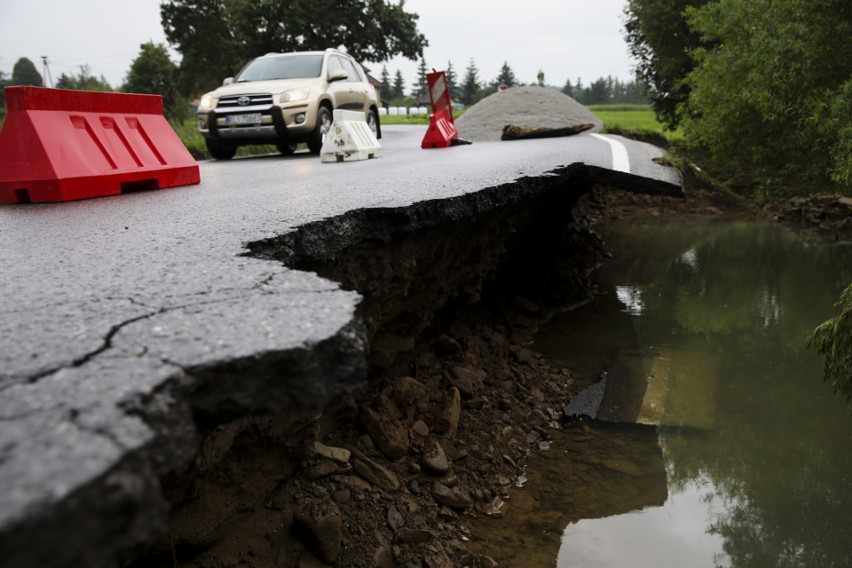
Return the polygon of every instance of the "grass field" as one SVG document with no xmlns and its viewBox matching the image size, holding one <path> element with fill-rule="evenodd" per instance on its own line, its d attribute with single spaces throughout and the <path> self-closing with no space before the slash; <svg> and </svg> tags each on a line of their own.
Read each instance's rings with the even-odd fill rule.
<svg viewBox="0 0 852 568">
<path fill-rule="evenodd" d="M 673 132 L 664 130 L 662 125 L 658 122 L 650 105 L 589 105 L 589 109 L 604 122 L 605 130 L 623 134 L 628 136 L 632 133 L 647 132 L 657 133 L 672 141 L 681 139 L 684 133 L 679 129 Z"/>
</svg>

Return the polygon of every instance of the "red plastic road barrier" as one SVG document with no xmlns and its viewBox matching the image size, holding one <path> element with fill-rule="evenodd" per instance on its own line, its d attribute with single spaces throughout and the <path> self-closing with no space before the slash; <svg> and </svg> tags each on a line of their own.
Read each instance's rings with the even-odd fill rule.
<svg viewBox="0 0 852 568">
<path fill-rule="evenodd" d="M 458 134 L 454 124 L 448 83 L 444 71 L 434 71 L 426 75 L 433 111 L 430 117 L 430 125 L 421 143 L 422 149 L 449 147 L 453 141 L 458 139 Z"/>
<path fill-rule="evenodd" d="M 454 122 L 452 114 L 452 108 L 448 83 L 445 72 L 434 71 L 426 75 L 433 112 L 441 110 L 445 110 L 450 121 Z"/>
<path fill-rule="evenodd" d="M 200 183 L 200 172 L 197 164 L 162 115 L 162 97 L 155 95 L 109 93 L 15 86 L 6 88 L 7 115 L 0 134 L 0 203 L 15 203 L 65 201 L 117 194 L 146 189 L 155 189 Z"/>
<path fill-rule="evenodd" d="M 430 125 L 422 141 L 421 146 L 422 149 L 436 148 L 443 148 L 452 145 L 453 141 L 458 138 L 458 134 L 453 122 L 448 116 L 445 109 L 442 109 L 430 115 Z"/>
</svg>

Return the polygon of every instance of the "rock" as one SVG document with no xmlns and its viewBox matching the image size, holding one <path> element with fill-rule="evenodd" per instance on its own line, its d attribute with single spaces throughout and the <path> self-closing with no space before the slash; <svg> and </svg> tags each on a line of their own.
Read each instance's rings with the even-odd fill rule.
<svg viewBox="0 0 852 568">
<path fill-rule="evenodd" d="M 488 503 L 476 503 L 476 509 L 481 513 L 494 518 L 503 518 L 506 512 L 505 501 L 497 495 Z"/>
<path fill-rule="evenodd" d="M 357 493 L 362 493 L 371 489 L 372 485 L 363 478 L 357 475 L 346 475 L 339 478 L 340 483 L 344 484 Z"/>
<path fill-rule="evenodd" d="M 342 515 L 336 504 L 330 501 L 316 501 L 312 499 L 304 499 L 297 503 L 294 513 L 294 524 L 306 547 L 320 559 L 329 564 L 334 564 L 339 554 L 343 537 L 343 526 Z"/>
<path fill-rule="evenodd" d="M 399 511 L 395 506 L 391 505 L 388 510 L 387 515 L 387 520 L 388 524 L 392 531 L 397 532 L 404 523 L 404 519 Z"/>
<path fill-rule="evenodd" d="M 420 436 L 427 436 L 429 433 L 429 427 L 426 423 L 421 420 L 417 420 L 411 427 L 412 432 Z"/>
<path fill-rule="evenodd" d="M 450 508 L 444 505 L 440 507 L 438 515 L 442 518 L 452 520 L 458 520 L 458 515 Z"/>
<path fill-rule="evenodd" d="M 436 431 L 446 433 L 449 438 L 455 437 L 458 427 L 461 411 L 461 396 L 459 391 L 456 387 L 452 387 L 449 393 L 445 396 L 440 413 L 435 418 L 435 422 L 433 426 Z"/>
<path fill-rule="evenodd" d="M 422 458 L 422 464 L 424 469 L 428 472 L 438 475 L 445 475 L 449 470 L 449 461 L 445 452 L 441 445 L 433 438 L 428 441 L 423 451 Z"/>
<path fill-rule="evenodd" d="M 458 353 L 461 349 L 460 344 L 454 339 L 446 334 L 442 334 L 437 338 L 436 345 L 436 350 L 442 354 L 453 354 Z"/>
<path fill-rule="evenodd" d="M 458 448 L 453 442 L 453 441 L 447 438 L 441 438 L 439 442 L 445 453 L 452 463 L 453 462 L 464 459 L 468 454 L 467 450 Z"/>
<path fill-rule="evenodd" d="M 333 447 L 328 446 L 318 441 L 314 441 L 309 448 L 309 453 L 312 459 L 317 459 L 322 458 L 334 461 L 340 464 L 345 464 L 349 462 L 351 456 L 351 452 L 345 448 Z"/>
<path fill-rule="evenodd" d="M 450 372 L 449 380 L 450 384 L 458 389 L 462 397 L 467 399 L 472 398 L 481 387 L 484 376 L 484 372 L 465 367 L 453 367 Z"/>
<path fill-rule="evenodd" d="M 407 454 L 409 449 L 409 441 L 407 429 L 403 427 L 400 423 L 380 414 L 365 406 L 360 413 L 361 421 L 370 437 L 384 454 L 393 461 Z"/>
<path fill-rule="evenodd" d="M 538 363 L 538 359 L 536 355 L 531 351 L 525 348 L 521 348 L 514 352 L 515 357 L 518 362 L 527 366 L 535 368 Z"/>
<path fill-rule="evenodd" d="M 337 504 L 342 505 L 348 504 L 351 500 L 351 489 L 339 489 L 332 494 L 332 498 Z"/>
<path fill-rule="evenodd" d="M 302 472 L 302 476 L 309 481 L 314 481 L 335 473 L 339 470 L 339 466 L 331 460 L 325 460 L 315 465 L 307 468 Z"/>
<path fill-rule="evenodd" d="M 420 544 L 430 542 L 434 539 L 434 535 L 430 531 L 418 529 L 402 528 L 395 533 L 394 538 L 394 543 L 413 544 Z"/>
<path fill-rule="evenodd" d="M 471 502 L 470 498 L 457 489 L 451 489 L 439 482 L 434 482 L 432 490 L 433 496 L 438 503 L 450 507 L 454 509 L 463 510 L 469 507 Z"/>
<path fill-rule="evenodd" d="M 426 387 L 424 384 L 411 377 L 404 376 L 396 379 L 391 390 L 391 398 L 400 410 L 406 416 L 408 420 L 413 420 L 420 405 L 424 404 L 428 399 L 428 395 Z"/>
<path fill-rule="evenodd" d="M 489 556 L 482 555 L 474 558 L 471 564 L 471 568 L 499 568 L 499 563 Z"/>
<path fill-rule="evenodd" d="M 373 566 L 376 568 L 394 568 L 394 563 L 393 554 L 390 546 L 386 545 L 382 545 L 376 549 L 373 555 Z"/>
<path fill-rule="evenodd" d="M 400 487 L 400 482 L 397 476 L 392 472 L 378 463 L 368 458 L 359 452 L 354 453 L 353 465 L 355 470 L 359 475 L 372 484 L 387 491 L 397 491 Z"/>
<path fill-rule="evenodd" d="M 402 419 L 402 415 L 399 408 L 392 401 L 382 394 L 377 394 L 373 400 L 373 409 L 382 416 L 394 421 L 398 421 Z"/>
</svg>

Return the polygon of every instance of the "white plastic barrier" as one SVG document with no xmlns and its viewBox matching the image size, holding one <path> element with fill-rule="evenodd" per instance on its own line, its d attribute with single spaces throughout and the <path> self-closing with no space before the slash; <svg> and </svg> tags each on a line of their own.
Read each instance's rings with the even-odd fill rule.
<svg viewBox="0 0 852 568">
<path fill-rule="evenodd" d="M 333 122 L 329 131 L 326 135 L 320 154 L 321 162 L 332 162 L 355 161 L 376 158 L 381 156 L 381 146 L 366 121 L 365 115 L 361 112 L 341 110 L 333 110 Z"/>
<path fill-rule="evenodd" d="M 388 109 L 384 107 L 380 107 L 379 110 L 379 116 L 386 116 L 388 113 Z"/>
<path fill-rule="evenodd" d="M 389 115 L 394 116 L 399 115 L 399 107 L 389 107 Z"/>
<path fill-rule="evenodd" d="M 417 114 L 420 115 L 424 115 L 428 114 L 428 110 L 427 107 L 421 106 L 422 107 L 417 107 Z"/>
</svg>

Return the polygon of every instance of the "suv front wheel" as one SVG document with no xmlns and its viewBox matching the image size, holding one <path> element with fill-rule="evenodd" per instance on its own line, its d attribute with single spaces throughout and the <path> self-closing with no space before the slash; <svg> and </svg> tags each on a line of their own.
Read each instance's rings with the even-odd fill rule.
<svg viewBox="0 0 852 568">
<path fill-rule="evenodd" d="M 308 146 L 311 153 L 315 154 L 319 154 L 322 148 L 325 136 L 330 130 L 332 123 L 332 114 L 326 106 L 320 106 L 318 110 L 316 126 L 311 134 L 308 142 Z"/>
</svg>

